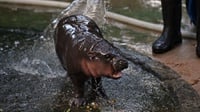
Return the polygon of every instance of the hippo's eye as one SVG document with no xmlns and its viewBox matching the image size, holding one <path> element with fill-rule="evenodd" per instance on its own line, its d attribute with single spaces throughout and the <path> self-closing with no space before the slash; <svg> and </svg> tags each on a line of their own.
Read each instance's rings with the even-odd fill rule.
<svg viewBox="0 0 200 112">
<path fill-rule="evenodd" d="M 113 57 L 113 56 L 109 54 L 105 54 L 107 55 L 104 55 L 104 57 L 107 61 L 111 61 Z"/>
<path fill-rule="evenodd" d="M 94 60 L 99 60 L 100 58 L 95 56 L 93 59 Z"/>
</svg>

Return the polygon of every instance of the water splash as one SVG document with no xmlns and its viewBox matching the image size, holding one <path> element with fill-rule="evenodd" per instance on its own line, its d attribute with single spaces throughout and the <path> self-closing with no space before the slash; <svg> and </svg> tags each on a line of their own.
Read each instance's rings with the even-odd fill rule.
<svg viewBox="0 0 200 112">
<path fill-rule="evenodd" d="M 51 67 L 47 61 L 44 61 L 40 59 L 35 58 L 33 59 L 27 57 L 23 59 L 22 59 L 20 63 L 16 64 L 13 64 L 13 68 L 17 71 L 21 71 L 20 72 L 29 74 L 33 75 L 37 75 L 44 76 L 47 78 L 54 78 L 58 76 L 58 75 L 60 76 L 64 76 L 62 77 L 66 76 L 64 74 L 66 73 L 61 74 L 57 74 L 59 73 L 55 71 L 54 72 L 53 67 Z"/>
<path fill-rule="evenodd" d="M 54 33 L 55 29 L 59 21 L 63 18 L 67 16 L 79 14 L 87 16 L 94 20 L 97 24 L 99 26 L 103 26 L 103 25 L 105 22 L 104 15 L 105 17 L 105 11 L 104 0 L 74 0 L 71 4 L 58 15 L 57 18 L 54 19 L 51 24 L 47 25 L 49 26 L 44 30 L 44 37 L 47 38 L 51 38 L 52 40 Z"/>
<path fill-rule="evenodd" d="M 97 25 L 101 26 L 103 25 L 105 21 L 104 19 L 105 13 L 104 0 L 87 0 L 87 3 L 86 8 L 83 14 L 84 15 L 88 16 L 89 17 L 94 20 L 97 24 Z"/>
<path fill-rule="evenodd" d="M 3 59 L 5 59 L 3 63 L 7 64 L 4 66 L 8 66 L 13 69 L 22 73 L 34 75 L 43 76 L 46 78 L 49 78 L 62 77 L 66 76 L 66 72 L 62 69 L 62 67 L 59 62 L 59 60 L 58 60 L 54 49 L 54 45 L 52 41 L 53 40 L 44 40 L 38 39 L 40 40 L 35 40 L 34 44 L 31 48 L 17 52 L 13 55 L 13 53 L 6 58 Z"/>
</svg>

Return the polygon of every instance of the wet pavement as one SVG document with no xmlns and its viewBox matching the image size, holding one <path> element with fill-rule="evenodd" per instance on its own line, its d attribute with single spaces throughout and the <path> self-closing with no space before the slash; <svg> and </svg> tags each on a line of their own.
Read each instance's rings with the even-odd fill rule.
<svg viewBox="0 0 200 112">
<path fill-rule="evenodd" d="M 77 108 L 71 108 L 68 106 L 68 102 L 73 95 L 73 87 L 68 77 L 66 76 L 64 71 L 58 61 L 56 57 L 53 45 L 53 41 L 48 39 L 45 41 L 41 40 L 35 41 L 35 44 L 29 49 L 19 51 L 1 55 L 1 61 L 0 68 L 1 66 L 0 73 L 0 107 L 3 112 L 12 111 L 22 111 L 26 112 L 33 111 L 41 112 L 48 111 L 54 111 L 59 112 L 67 111 L 78 112 L 83 111 L 90 112 L 97 111 L 108 112 L 112 111 L 119 112 L 127 111 L 134 112 L 194 112 L 200 112 L 200 98 L 198 94 L 188 83 L 181 79 L 180 75 L 176 73 L 169 68 L 158 62 L 144 55 L 133 50 L 124 49 L 123 46 L 117 46 L 124 52 L 124 56 L 129 60 L 129 68 L 123 71 L 124 76 L 118 80 L 103 78 L 103 85 L 108 96 L 109 96 L 109 100 L 105 100 L 100 97 L 94 102 L 85 107 Z M 90 85 L 90 81 L 86 84 Z M 87 88 L 88 92 L 89 94 L 89 88 Z"/>
<path fill-rule="evenodd" d="M 166 53 L 162 54 L 155 54 L 151 55 L 152 58 L 161 62 L 168 66 L 172 69 L 174 70 L 181 75 L 181 77 L 185 80 L 190 84 L 191 84 L 194 89 L 200 94 L 200 71 L 199 67 L 200 63 L 200 59 L 196 56 L 196 40 L 186 39 L 184 39 L 182 44 L 174 49 Z"/>
</svg>

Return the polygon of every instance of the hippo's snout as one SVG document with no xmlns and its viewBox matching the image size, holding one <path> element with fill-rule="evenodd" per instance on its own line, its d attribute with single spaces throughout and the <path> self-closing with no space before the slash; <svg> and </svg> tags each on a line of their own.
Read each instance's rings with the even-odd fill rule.
<svg viewBox="0 0 200 112">
<path fill-rule="evenodd" d="M 115 59 L 113 61 L 113 68 L 116 69 L 114 70 L 118 72 L 124 70 L 122 69 L 128 68 L 128 64 L 127 60 L 119 58 Z"/>
</svg>

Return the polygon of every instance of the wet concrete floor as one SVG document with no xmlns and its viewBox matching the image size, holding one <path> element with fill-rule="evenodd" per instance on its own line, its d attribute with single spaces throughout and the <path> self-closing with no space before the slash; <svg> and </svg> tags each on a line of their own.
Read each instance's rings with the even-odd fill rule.
<svg viewBox="0 0 200 112">
<path fill-rule="evenodd" d="M 10 52 L 3 55 L 1 55 L 1 59 L 0 68 L 0 109 L 4 112 L 10 111 L 30 112 L 34 111 L 41 112 L 78 112 L 82 111 L 87 112 L 159 112 L 200 112 L 200 98 L 196 91 L 187 83 L 179 77 L 180 76 L 169 68 L 158 62 L 144 55 L 133 50 L 132 51 L 121 48 L 124 53 L 124 55 L 129 61 L 129 68 L 124 71 L 124 76 L 118 80 L 114 80 L 105 78 L 103 81 L 103 85 L 110 100 L 105 100 L 101 98 L 98 98 L 94 106 L 93 104 L 86 106 L 86 109 L 82 108 L 78 109 L 71 108 L 67 105 L 69 100 L 73 95 L 73 87 L 69 79 L 64 75 L 65 73 L 60 67 L 54 51 L 53 42 L 37 41 L 32 48 L 24 50 Z"/>
<path fill-rule="evenodd" d="M 184 39 L 182 44 L 178 46 L 174 49 L 166 53 L 162 54 L 152 54 L 151 56 L 152 58 L 161 62 L 168 66 L 172 69 L 179 73 L 183 79 L 187 81 L 190 85 L 191 84 L 194 89 L 200 94 L 200 70 L 199 68 L 200 64 L 200 60 L 196 55 L 195 49 L 196 45 L 196 41 L 191 39 Z"/>
</svg>

